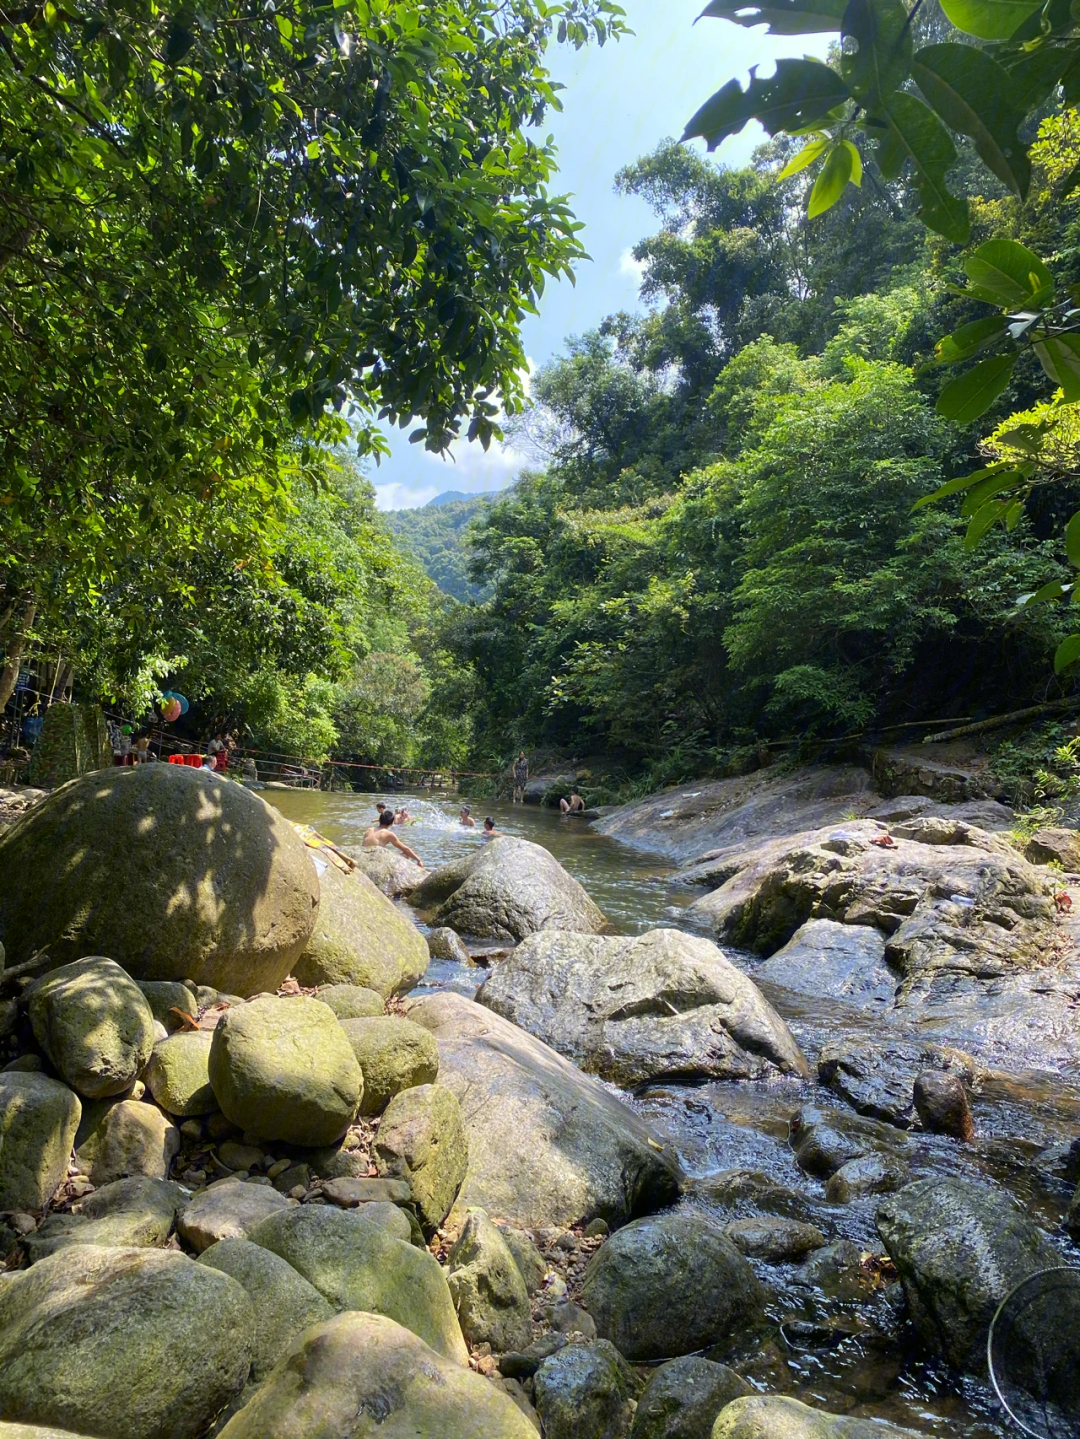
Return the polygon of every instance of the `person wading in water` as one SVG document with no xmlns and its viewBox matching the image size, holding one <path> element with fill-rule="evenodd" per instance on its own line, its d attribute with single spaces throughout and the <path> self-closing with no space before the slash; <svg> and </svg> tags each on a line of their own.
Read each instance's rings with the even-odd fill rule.
<svg viewBox="0 0 1080 1439">
<path fill-rule="evenodd" d="M 367 830 L 363 837 L 362 847 L 367 848 L 394 846 L 408 858 L 414 861 L 423 869 L 424 865 L 418 854 L 406 844 L 393 832 L 394 812 L 386 807 L 381 813 L 376 824 Z"/>
<path fill-rule="evenodd" d="M 525 753 L 521 751 L 513 767 L 513 777 L 514 783 L 512 803 L 525 802 L 525 789 L 528 779 L 529 766 Z"/>
</svg>

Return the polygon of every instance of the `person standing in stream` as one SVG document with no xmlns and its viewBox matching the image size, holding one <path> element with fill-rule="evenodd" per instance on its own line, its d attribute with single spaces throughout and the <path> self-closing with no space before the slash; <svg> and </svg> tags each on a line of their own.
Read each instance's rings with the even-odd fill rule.
<svg viewBox="0 0 1080 1439">
<path fill-rule="evenodd" d="M 527 784 L 529 771 L 528 761 L 524 751 L 521 751 L 513 767 L 513 804 L 518 802 L 525 803 L 525 788 Z"/>
</svg>

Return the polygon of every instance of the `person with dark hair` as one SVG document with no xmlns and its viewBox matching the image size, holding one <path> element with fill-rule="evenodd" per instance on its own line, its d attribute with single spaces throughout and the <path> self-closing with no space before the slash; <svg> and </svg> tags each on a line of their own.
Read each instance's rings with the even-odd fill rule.
<svg viewBox="0 0 1080 1439">
<path fill-rule="evenodd" d="M 529 766 L 525 752 L 521 751 L 513 767 L 513 803 L 524 802 L 525 798 L 525 789 L 528 779 Z"/>
<path fill-rule="evenodd" d="M 393 831 L 395 817 L 392 809 L 384 806 L 375 825 L 368 829 L 363 837 L 362 844 L 364 848 L 381 848 L 389 845 L 396 848 L 423 868 L 423 863 L 418 854 L 401 840 Z"/>
<path fill-rule="evenodd" d="M 460 812 L 459 824 L 464 827 L 475 828 L 475 821 L 471 816 L 471 812 L 469 806 L 462 806 Z"/>
<path fill-rule="evenodd" d="M 585 803 L 576 785 L 572 787 L 569 801 L 565 797 L 560 800 L 560 809 L 563 814 L 577 814 L 583 812 L 585 808 Z"/>
<path fill-rule="evenodd" d="M 497 837 L 499 833 L 496 828 L 494 819 L 490 816 L 485 818 L 483 825 L 483 838 L 489 838 Z"/>
</svg>

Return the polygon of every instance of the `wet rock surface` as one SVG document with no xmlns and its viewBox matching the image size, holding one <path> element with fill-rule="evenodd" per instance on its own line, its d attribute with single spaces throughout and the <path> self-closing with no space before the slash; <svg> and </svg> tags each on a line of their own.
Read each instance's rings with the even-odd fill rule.
<svg viewBox="0 0 1080 1439">
<path fill-rule="evenodd" d="M 687 1356 L 661 1366 L 649 1381 L 639 1399 L 629 1439 L 711 1439 L 714 1421 L 723 1408 L 734 1399 L 752 1394 L 750 1386 L 726 1365 L 718 1364 L 699 1356 Z"/>
</svg>

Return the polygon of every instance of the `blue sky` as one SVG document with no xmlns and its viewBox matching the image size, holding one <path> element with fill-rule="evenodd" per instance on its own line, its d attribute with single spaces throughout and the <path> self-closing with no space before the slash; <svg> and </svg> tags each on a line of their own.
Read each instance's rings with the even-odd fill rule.
<svg viewBox="0 0 1080 1439">
<path fill-rule="evenodd" d="M 700 104 L 734 74 L 744 79 L 751 64 L 767 66 L 781 56 L 825 53 L 829 37 L 813 36 L 779 39 L 720 20 L 707 19 L 694 26 L 705 0 L 621 0 L 635 36 L 575 53 L 570 47 L 553 48 L 548 61 L 554 77 L 564 85 L 562 114 L 552 114 L 544 130 L 554 135 L 559 151 L 560 173 L 553 188 L 572 195 L 572 209 L 585 224 L 584 241 L 592 260 L 579 266 L 576 287 L 565 281 L 549 284 L 536 317 L 529 317 L 524 328 L 525 351 L 534 367 L 560 352 L 566 335 L 583 333 L 613 311 L 638 309 L 638 275 L 629 251 L 638 239 L 655 232 L 658 222 L 643 200 L 613 194 L 614 175 L 623 165 L 652 150 L 664 137 L 677 136 Z M 523 459 L 506 448 L 493 446 L 486 456 L 479 445 L 460 444 L 449 461 L 407 444 L 407 431 L 389 433 L 393 454 L 370 472 L 381 509 L 421 506 L 442 491 L 485 492 L 511 483 Z M 727 140 L 718 153 L 722 162 L 741 164 L 764 136 L 756 125 Z"/>
</svg>

